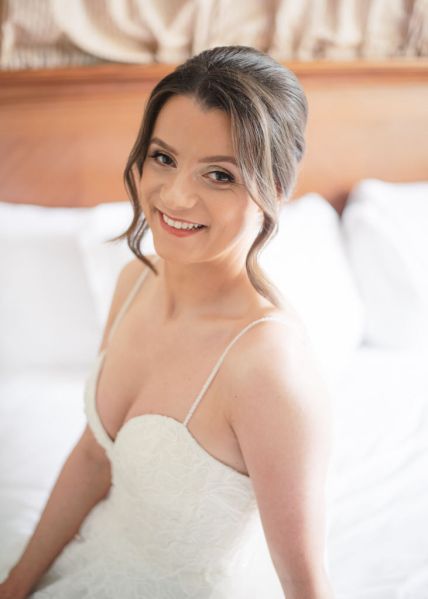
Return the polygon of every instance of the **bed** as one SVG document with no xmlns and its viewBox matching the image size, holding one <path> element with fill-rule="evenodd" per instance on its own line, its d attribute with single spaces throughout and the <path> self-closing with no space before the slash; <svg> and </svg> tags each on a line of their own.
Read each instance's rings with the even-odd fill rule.
<svg viewBox="0 0 428 599">
<path fill-rule="evenodd" d="M 333 398 L 335 426 L 332 462 L 326 488 L 328 501 L 327 566 L 337 599 L 428 599 L 428 285 L 428 135 L 428 62 L 409 60 L 381 62 L 325 62 L 287 63 L 301 80 L 309 100 L 308 146 L 294 194 L 281 215 L 280 232 L 260 258 L 261 265 L 289 298 L 305 320 Z M 64 460 L 84 427 L 83 388 L 99 345 L 116 276 L 132 255 L 124 243 L 109 244 L 105 241 L 126 228 L 131 212 L 121 177 L 150 89 L 173 65 L 110 65 L 0 72 L 0 461 L 0 581 L 16 560 L 35 525 Z M 150 234 L 141 245 L 144 253 L 154 252 Z"/>
</svg>

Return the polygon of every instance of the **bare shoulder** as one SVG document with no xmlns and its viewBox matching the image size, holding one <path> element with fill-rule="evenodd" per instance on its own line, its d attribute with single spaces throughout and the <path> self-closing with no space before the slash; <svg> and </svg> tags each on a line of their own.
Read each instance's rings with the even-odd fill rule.
<svg viewBox="0 0 428 599">
<path fill-rule="evenodd" d="M 128 262 L 124 265 L 119 273 L 117 281 L 117 286 L 122 289 L 128 290 L 143 272 L 150 268 L 150 267 L 143 263 L 141 259 L 137 258 L 133 258 Z M 152 264 L 156 261 L 156 256 L 152 255 L 145 256 L 149 259 Z"/>
<path fill-rule="evenodd" d="M 322 548 L 325 528 L 324 489 L 331 450 L 331 401 L 328 388 L 314 354 L 306 329 L 298 319 L 290 318 L 284 322 L 264 321 L 248 330 L 231 349 L 227 362 L 228 407 L 230 424 L 236 437 L 255 492 L 267 540 L 273 561 L 281 580 L 311 580 L 314 573 L 322 571 Z"/>
<path fill-rule="evenodd" d="M 134 258 L 125 264 L 120 271 L 117 277 L 111 301 L 108 315 L 103 334 L 100 350 L 105 347 L 109 331 L 122 305 L 136 282 L 143 272 L 150 268 L 138 258 Z M 153 255 L 148 255 L 147 257 L 153 264 L 156 257 Z"/>
<path fill-rule="evenodd" d="M 247 331 L 231 349 L 225 363 L 225 374 L 224 378 L 228 400 L 227 413 L 230 424 L 236 435 L 240 444 L 249 444 L 251 438 L 255 439 L 254 433 L 263 423 L 267 436 L 290 434 L 291 414 L 299 414 L 301 418 L 310 421 L 327 435 L 330 429 L 331 399 L 329 389 L 315 354 L 307 329 L 299 317 L 295 315 L 274 314 L 282 321 L 268 320 L 257 324 Z"/>
<path fill-rule="evenodd" d="M 109 316 L 114 317 L 122 304 L 125 300 L 135 283 L 144 271 L 146 271 L 149 267 L 143 263 L 140 259 L 134 258 L 125 264 L 120 271 L 117 278 L 112 298 L 110 312 Z M 154 258 L 151 256 L 146 256 L 150 259 Z"/>
<path fill-rule="evenodd" d="M 277 311 L 266 315 L 268 320 L 257 322 L 244 334 L 230 351 L 227 360 L 226 368 L 230 374 L 228 378 L 232 384 L 241 384 L 243 378 L 254 384 L 260 379 L 267 383 L 269 378 L 272 383 L 276 380 L 284 378 L 284 373 L 288 376 L 295 376 L 302 372 L 302 368 L 316 367 L 316 363 L 309 334 L 299 315 L 294 312 L 281 312 Z M 234 377 L 233 373 L 239 373 L 239 377 Z"/>
</svg>

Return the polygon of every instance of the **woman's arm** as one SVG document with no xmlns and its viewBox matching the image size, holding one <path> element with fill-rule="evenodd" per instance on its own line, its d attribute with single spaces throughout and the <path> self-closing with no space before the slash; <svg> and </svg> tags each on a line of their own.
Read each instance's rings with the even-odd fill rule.
<svg viewBox="0 0 428 599">
<path fill-rule="evenodd" d="M 269 322 L 253 328 L 245 337 L 245 343 L 230 352 L 227 368 L 229 420 L 238 440 L 255 492 L 270 554 L 287 599 L 333 599 L 333 593 L 325 569 L 326 506 L 325 485 L 331 446 L 331 403 L 327 387 L 320 373 L 303 325 L 285 326 L 281 323 Z"/>
<path fill-rule="evenodd" d="M 81 437 L 64 464 L 42 514 L 38 524 L 20 559 L 10 572 L 6 581 L 0 584 L 0 599 L 20 599 L 26 597 L 62 550 L 78 531 L 82 522 L 93 507 L 108 494 L 111 483 L 111 471 L 110 462 L 103 449 L 96 440 L 87 425 Z M 118 277 L 99 351 L 106 346 L 110 329 L 121 306 L 142 268 L 140 260 L 133 260 L 124 266 Z"/>
<path fill-rule="evenodd" d="M 96 447 L 97 443 L 87 426 L 81 438 L 68 457 L 59 475 L 37 526 L 20 559 L 10 572 L 6 581 L 0 587 L 0 597 L 25 598 L 64 547 L 77 532 L 86 515 L 108 493 L 111 482 L 110 463 L 103 450 Z M 12 593 L 8 596 L 5 589 L 9 589 Z"/>
</svg>

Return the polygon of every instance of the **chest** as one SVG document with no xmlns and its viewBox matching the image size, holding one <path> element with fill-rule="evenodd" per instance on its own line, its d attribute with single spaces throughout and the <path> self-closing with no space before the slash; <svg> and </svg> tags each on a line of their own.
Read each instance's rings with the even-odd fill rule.
<svg viewBox="0 0 428 599">
<path fill-rule="evenodd" d="M 197 332 L 188 330 L 161 335 L 148 332 L 137 339 L 125 329 L 109 347 L 98 375 L 96 390 L 96 401 L 98 413 L 108 435 L 114 440 L 121 427 L 128 421 L 144 414 L 162 414 L 183 422 L 200 394 L 201 398 L 187 426 L 189 432 L 204 450 L 215 458 L 241 472 L 245 472 L 246 468 L 237 440 L 228 420 L 228 399 L 224 392 L 227 383 L 224 379 L 224 373 L 220 367 L 210 382 L 206 384 L 230 338 L 230 331 L 210 333 L 202 331 Z"/>
</svg>

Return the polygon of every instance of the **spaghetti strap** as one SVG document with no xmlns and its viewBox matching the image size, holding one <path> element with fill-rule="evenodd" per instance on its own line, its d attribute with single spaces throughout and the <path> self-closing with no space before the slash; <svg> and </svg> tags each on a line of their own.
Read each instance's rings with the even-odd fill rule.
<svg viewBox="0 0 428 599">
<path fill-rule="evenodd" d="M 123 317 L 129 306 L 135 297 L 147 275 L 150 270 L 148 266 L 140 275 L 137 279 L 135 283 L 122 305 L 110 329 L 107 340 L 107 344 L 110 343 L 111 338 L 119 323 Z M 159 259 L 159 256 L 156 256 L 155 262 L 157 263 Z"/>
<path fill-rule="evenodd" d="M 265 316 L 253 321 L 244 327 L 232 340 L 227 346 L 221 355 L 211 372 L 197 397 L 191 407 L 183 423 L 186 428 L 194 412 L 201 401 L 206 391 L 217 373 L 229 350 L 245 332 L 257 324 L 266 321 L 273 320 L 289 326 L 289 322 L 278 317 L 272 316 Z"/>
</svg>

